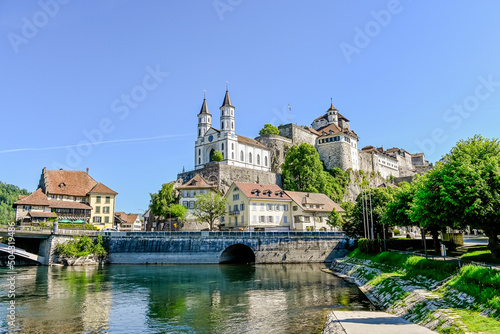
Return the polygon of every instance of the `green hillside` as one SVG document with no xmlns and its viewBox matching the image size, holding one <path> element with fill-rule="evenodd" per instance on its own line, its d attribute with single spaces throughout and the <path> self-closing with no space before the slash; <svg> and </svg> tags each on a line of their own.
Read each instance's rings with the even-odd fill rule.
<svg viewBox="0 0 500 334">
<path fill-rule="evenodd" d="M 0 224 L 8 224 L 9 221 L 13 221 L 15 216 L 15 212 L 13 208 L 12 209 L 12 204 L 18 200 L 18 195 L 29 195 L 30 193 L 26 190 L 18 187 L 14 185 L 4 183 L 0 181 Z"/>
</svg>

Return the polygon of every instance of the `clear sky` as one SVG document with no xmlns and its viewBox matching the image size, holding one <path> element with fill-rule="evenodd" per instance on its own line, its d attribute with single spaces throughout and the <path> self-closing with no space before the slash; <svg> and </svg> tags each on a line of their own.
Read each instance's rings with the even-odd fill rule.
<svg viewBox="0 0 500 334">
<path fill-rule="evenodd" d="M 429 161 L 437 161 L 460 139 L 479 133 L 487 137 L 499 137 L 500 76 L 499 1 L 271 1 L 243 0 L 189 1 L 91 1 L 63 0 L 17 1 L 1 0 L 0 5 L 0 181 L 17 185 L 30 191 L 36 190 L 42 168 L 55 169 L 90 170 L 90 175 L 119 193 L 116 211 L 137 212 L 147 207 L 151 192 L 156 192 L 162 184 L 174 180 L 180 171 L 193 169 L 198 113 L 202 103 L 204 89 L 216 128 L 227 80 L 236 115 L 236 133 L 254 138 L 265 123 L 279 124 L 291 122 L 306 126 L 327 110 L 332 97 L 334 106 L 351 121 L 351 127 L 360 137 L 359 148 L 368 145 L 403 148 L 412 153 L 424 151 Z"/>
</svg>

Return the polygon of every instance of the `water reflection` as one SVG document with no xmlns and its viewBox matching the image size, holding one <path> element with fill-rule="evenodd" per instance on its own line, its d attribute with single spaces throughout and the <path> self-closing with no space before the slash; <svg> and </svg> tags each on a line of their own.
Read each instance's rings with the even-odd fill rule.
<svg viewBox="0 0 500 334">
<path fill-rule="evenodd" d="M 101 267 L 30 267 L 18 268 L 17 294 L 16 299 L 18 323 L 22 333 L 245 333 L 311 333 L 322 326 L 323 317 L 331 308 L 368 309 L 370 304 L 358 289 L 333 276 L 320 271 L 322 265 L 310 264 L 290 265 L 257 265 L 253 266 L 235 265 L 116 265 Z M 6 294 L 7 282 L 7 270 L 2 268 L 0 272 L 1 291 L 0 310 L 2 328 L 6 328 L 7 302 Z"/>
</svg>

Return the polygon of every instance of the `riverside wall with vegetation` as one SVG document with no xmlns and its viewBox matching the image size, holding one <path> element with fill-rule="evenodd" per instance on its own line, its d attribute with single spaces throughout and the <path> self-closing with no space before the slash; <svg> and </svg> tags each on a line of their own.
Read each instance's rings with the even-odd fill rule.
<svg viewBox="0 0 500 334">
<path fill-rule="evenodd" d="M 500 333 L 500 272 L 493 269 L 477 266 L 469 265 L 459 268 L 456 263 L 434 260 L 392 252 L 385 252 L 375 255 L 363 253 L 356 249 L 345 258 L 334 260 L 330 268 L 334 274 L 358 285 L 371 301 L 382 310 L 441 333 Z"/>
</svg>

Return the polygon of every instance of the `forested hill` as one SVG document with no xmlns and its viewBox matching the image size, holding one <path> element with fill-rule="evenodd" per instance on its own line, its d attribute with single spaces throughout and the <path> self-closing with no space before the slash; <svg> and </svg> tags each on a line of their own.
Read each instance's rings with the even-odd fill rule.
<svg viewBox="0 0 500 334">
<path fill-rule="evenodd" d="M 26 190 L 18 187 L 14 185 L 4 183 L 0 181 L 0 224 L 6 224 L 11 221 L 14 221 L 15 216 L 15 212 L 13 208 L 12 209 L 12 204 L 18 200 L 18 195 L 29 195 L 30 193 Z"/>
</svg>

